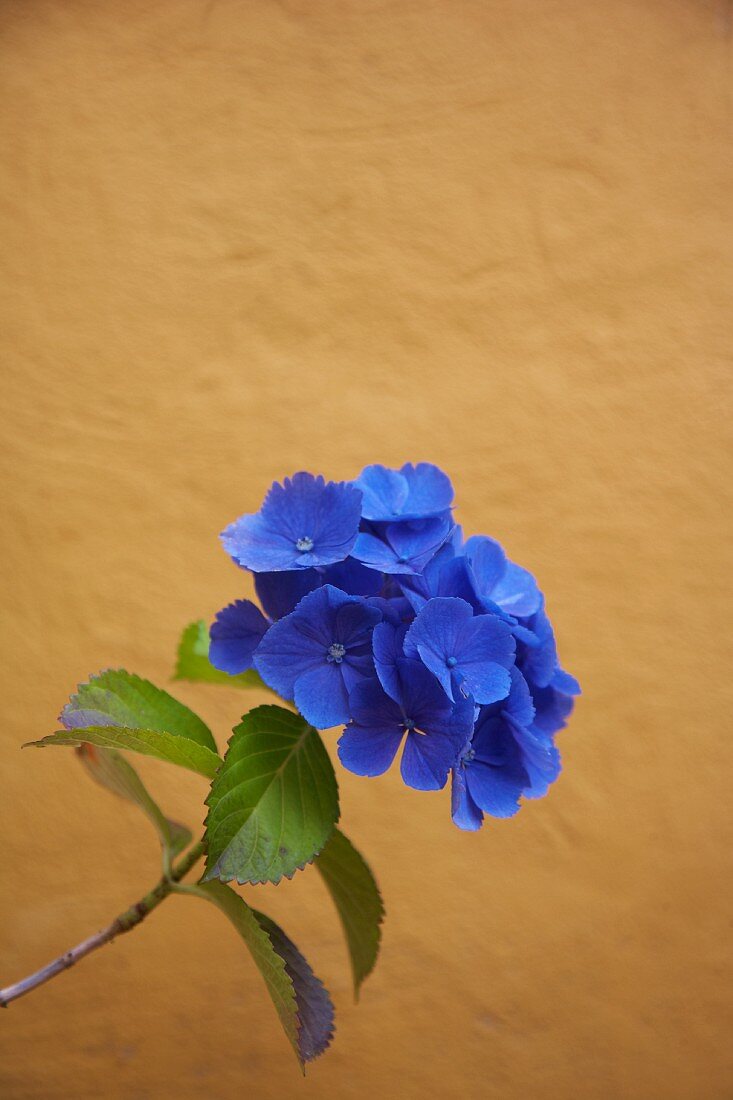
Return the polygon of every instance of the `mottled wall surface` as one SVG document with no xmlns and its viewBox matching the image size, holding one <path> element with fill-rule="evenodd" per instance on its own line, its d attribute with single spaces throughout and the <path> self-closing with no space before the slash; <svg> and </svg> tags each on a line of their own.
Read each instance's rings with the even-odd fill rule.
<svg viewBox="0 0 733 1100">
<path fill-rule="evenodd" d="M 725 940 L 729 902 L 730 609 L 725 607 L 730 467 L 725 450 L 730 374 L 733 159 L 731 155 L 730 7 L 712 0 L 443 0 L 125 0 L 5 0 L 0 4 L 3 474 L 2 973 L 14 980 L 102 925 L 158 877 L 157 844 L 146 821 L 88 781 L 71 753 L 19 751 L 20 742 L 49 732 L 72 685 L 101 666 L 126 666 L 165 684 L 180 627 L 237 595 L 241 579 L 216 542 L 223 524 L 256 505 L 272 478 L 305 467 L 343 478 L 368 462 L 428 458 L 451 470 L 465 527 L 493 534 L 542 581 L 565 658 L 587 691 L 561 743 L 566 769 L 548 798 L 471 836 L 451 827 L 446 796 L 406 792 L 396 773 L 373 782 L 342 774 L 343 824 L 378 870 L 388 909 L 382 961 L 354 1008 L 340 928 L 313 871 L 259 895 L 332 988 L 339 1013 L 335 1047 L 302 1081 L 252 963 L 220 914 L 188 899 L 171 899 L 138 930 L 2 1014 L 1 1095 L 10 1098 L 414 1098 L 716 1100 L 733 1095 Z M 170 812 L 198 828 L 205 782 L 146 760 L 139 769 Z M 241 693 L 186 685 L 179 690 L 225 736 L 245 704 Z"/>
</svg>

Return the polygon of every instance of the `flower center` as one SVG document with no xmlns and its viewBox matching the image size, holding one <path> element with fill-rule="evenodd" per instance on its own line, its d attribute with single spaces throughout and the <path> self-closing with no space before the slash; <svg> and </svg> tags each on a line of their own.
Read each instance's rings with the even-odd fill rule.
<svg viewBox="0 0 733 1100">
<path fill-rule="evenodd" d="M 308 536 L 303 536 L 296 541 L 296 549 L 301 552 L 309 552 L 313 549 L 314 543 L 312 538 Z"/>
<path fill-rule="evenodd" d="M 340 643 L 334 643 L 329 646 L 327 657 L 327 661 L 339 664 L 341 663 L 346 653 L 346 649 L 344 645 Z"/>
<path fill-rule="evenodd" d="M 461 755 L 461 763 L 465 765 L 471 762 L 475 757 L 475 749 L 470 747 Z"/>
<path fill-rule="evenodd" d="M 457 664 L 457 657 L 451 656 L 446 659 L 446 663 L 447 667 L 453 669 Z"/>
</svg>

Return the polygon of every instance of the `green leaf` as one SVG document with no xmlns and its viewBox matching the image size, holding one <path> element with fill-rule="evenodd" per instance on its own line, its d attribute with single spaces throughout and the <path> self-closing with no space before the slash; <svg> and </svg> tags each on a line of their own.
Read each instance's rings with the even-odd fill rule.
<svg viewBox="0 0 733 1100">
<path fill-rule="evenodd" d="M 149 794 L 134 768 L 116 751 L 85 744 L 77 749 L 78 756 L 86 770 L 95 781 L 118 796 L 136 805 L 145 813 L 156 829 L 168 861 L 173 859 L 192 841 L 192 834 L 186 827 L 167 818 Z"/>
<path fill-rule="evenodd" d="M 150 682 L 123 670 L 106 670 L 90 678 L 88 682 L 80 685 L 61 715 L 62 724 L 68 728 L 111 725 L 169 733 L 188 739 L 216 753 L 217 747 L 211 732 L 204 722 L 190 709 Z"/>
<path fill-rule="evenodd" d="M 333 1033 L 333 1007 L 325 989 L 299 951 L 277 925 L 264 915 L 253 910 L 229 887 L 217 882 L 176 888 L 181 892 L 202 898 L 216 905 L 231 921 L 249 949 L 263 977 L 286 1034 L 302 1067 L 323 1052 L 330 1043 Z"/>
<path fill-rule="evenodd" d="M 210 642 L 208 627 L 202 619 L 190 624 L 183 632 L 178 650 L 174 679 L 188 681 L 213 683 L 248 689 L 255 688 L 271 691 L 254 669 L 238 674 L 229 674 L 214 667 L 208 658 Z"/>
<path fill-rule="evenodd" d="M 343 833 L 336 828 L 314 863 L 331 895 L 342 923 L 349 951 L 354 983 L 354 993 L 357 1000 L 361 984 L 375 966 L 380 944 L 384 907 L 376 881 L 367 863 Z"/>
<path fill-rule="evenodd" d="M 213 737 L 205 723 L 187 707 L 151 683 L 123 670 L 106 670 L 79 686 L 60 716 L 65 729 L 29 744 L 34 746 L 91 744 L 104 749 L 128 749 L 188 768 L 212 779 L 221 763 Z"/>
<path fill-rule="evenodd" d="M 221 758 L 206 747 L 175 734 L 153 730 L 110 726 L 91 726 L 86 728 L 58 731 L 37 741 L 30 742 L 25 746 L 42 747 L 61 745 L 77 746 L 84 743 L 95 745 L 99 747 L 134 751 L 185 767 L 212 779 L 221 765 Z"/>
<path fill-rule="evenodd" d="M 207 802 L 210 810 L 206 821 L 207 865 L 204 881 L 218 878 L 225 882 L 235 879 L 240 883 L 278 882 L 283 875 L 290 877 L 318 854 L 325 844 L 339 815 L 338 788 L 329 755 L 317 731 L 297 714 L 277 706 L 265 705 L 248 712 L 234 731 L 222 767 L 214 780 Z"/>
</svg>

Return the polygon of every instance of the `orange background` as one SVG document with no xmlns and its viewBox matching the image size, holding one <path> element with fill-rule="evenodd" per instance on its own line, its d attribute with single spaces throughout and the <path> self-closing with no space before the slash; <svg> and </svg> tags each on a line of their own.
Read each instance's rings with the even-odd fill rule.
<svg viewBox="0 0 733 1100">
<path fill-rule="evenodd" d="M 286 927 L 333 992 L 339 1017 L 335 1046 L 302 1080 L 251 960 L 220 914 L 187 898 L 171 898 L 142 927 L 2 1013 L 0 1072 L 7 1098 L 432 1098 L 709 1100 L 733 1096 L 725 939 L 730 896 L 730 674 L 727 539 L 731 268 L 730 7 L 720 1 L 526 0 L 125 0 L 2 0 L 0 219 L 5 283 L 3 379 L 4 607 L 2 762 L 2 981 L 15 980 L 106 923 L 158 878 L 157 844 L 146 820 L 90 782 L 70 751 L 19 752 L 21 742 L 47 733 L 74 684 L 102 666 L 125 666 L 166 685 L 180 628 L 238 595 L 242 579 L 217 543 L 217 532 L 239 513 L 255 509 L 271 479 L 306 467 L 336 478 L 354 476 L 365 462 L 431 459 L 452 473 L 465 528 L 494 534 L 546 589 L 564 660 L 586 691 L 561 744 L 566 770 L 547 798 L 473 836 L 452 828 L 446 797 L 405 791 L 397 773 L 370 782 L 341 772 L 344 828 L 375 866 L 388 907 L 382 960 L 354 1008 L 341 932 L 316 872 L 249 894 Z M 144 759 L 138 767 L 168 812 L 198 828 L 205 781 Z M 174 690 L 214 724 L 221 745 L 249 699 L 234 690 L 183 685 Z"/>
</svg>

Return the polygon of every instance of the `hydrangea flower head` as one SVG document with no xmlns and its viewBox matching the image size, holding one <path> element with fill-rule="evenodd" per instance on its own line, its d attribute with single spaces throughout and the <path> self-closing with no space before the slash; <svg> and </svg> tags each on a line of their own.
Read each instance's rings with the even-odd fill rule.
<svg viewBox="0 0 733 1100">
<path fill-rule="evenodd" d="M 256 572 L 306 569 L 342 561 L 350 554 L 356 540 L 361 512 L 362 495 L 359 490 L 346 483 L 326 482 L 323 477 L 301 472 L 272 485 L 259 512 L 242 516 L 224 530 L 221 537 L 224 547 L 238 565 Z"/>
<path fill-rule="evenodd" d="M 343 766 L 361 776 L 378 776 L 389 768 L 402 746 L 400 771 L 405 784 L 417 790 L 440 790 L 452 774 L 452 818 L 461 829 L 479 829 L 486 817 L 513 817 L 524 800 L 543 796 L 561 771 L 555 736 L 564 728 L 580 689 L 576 679 L 560 667 L 554 632 L 533 574 L 509 559 L 498 541 L 482 534 L 465 538 L 452 518 L 453 488 L 447 476 L 433 464 L 406 464 L 397 470 L 371 464 L 353 482 L 333 483 L 303 472 L 272 486 L 259 512 L 241 517 L 222 534 L 223 544 L 237 564 L 251 571 L 264 615 L 251 601 L 239 598 L 220 611 L 211 627 L 210 661 L 232 675 L 254 666 L 267 685 L 286 700 L 292 700 L 309 723 L 320 728 L 344 725 L 337 752 Z"/>
</svg>

